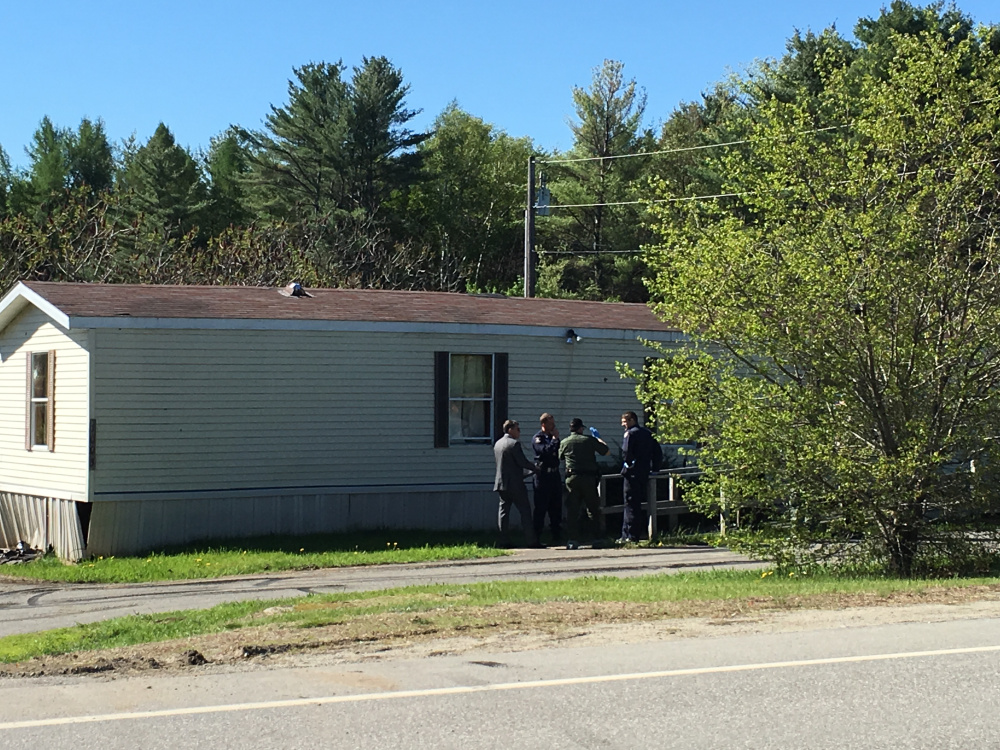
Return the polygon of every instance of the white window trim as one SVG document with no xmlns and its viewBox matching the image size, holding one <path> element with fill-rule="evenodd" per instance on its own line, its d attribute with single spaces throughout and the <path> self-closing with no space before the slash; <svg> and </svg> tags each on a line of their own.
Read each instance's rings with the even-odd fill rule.
<svg viewBox="0 0 1000 750">
<path fill-rule="evenodd" d="M 472 352 L 449 352 L 448 371 L 448 398 L 449 410 L 451 404 L 457 402 L 464 402 L 487 403 L 486 425 L 487 435 L 479 437 L 464 437 L 460 439 L 456 439 L 449 436 L 449 446 L 493 444 L 492 429 L 496 397 L 496 357 L 494 353 Z M 489 358 L 490 366 L 490 394 L 488 398 L 451 397 L 451 385 L 452 359 L 456 356 L 468 357 L 472 356 Z"/>
</svg>

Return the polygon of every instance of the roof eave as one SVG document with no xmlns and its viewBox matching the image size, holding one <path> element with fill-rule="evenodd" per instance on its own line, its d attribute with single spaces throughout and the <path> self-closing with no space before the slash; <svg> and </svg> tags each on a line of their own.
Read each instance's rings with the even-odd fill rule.
<svg viewBox="0 0 1000 750">
<path fill-rule="evenodd" d="M 0 301 L 0 331 L 4 330 L 26 306 L 33 305 L 50 318 L 58 325 L 67 330 L 71 327 L 70 317 L 42 296 L 22 282 L 18 282 Z"/>
</svg>

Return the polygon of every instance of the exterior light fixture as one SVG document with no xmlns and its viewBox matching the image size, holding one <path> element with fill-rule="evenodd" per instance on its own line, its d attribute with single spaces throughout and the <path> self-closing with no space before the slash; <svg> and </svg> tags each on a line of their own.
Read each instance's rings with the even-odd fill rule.
<svg viewBox="0 0 1000 750">
<path fill-rule="evenodd" d="M 576 343 L 580 341 L 582 337 L 577 334 L 573 329 L 569 329 L 566 334 L 566 344 L 572 344 Z"/>
</svg>

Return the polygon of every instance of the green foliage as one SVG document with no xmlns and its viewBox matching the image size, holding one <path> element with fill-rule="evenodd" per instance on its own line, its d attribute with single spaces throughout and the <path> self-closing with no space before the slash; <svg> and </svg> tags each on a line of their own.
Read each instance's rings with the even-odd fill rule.
<svg viewBox="0 0 1000 750">
<path fill-rule="evenodd" d="M 430 270 L 423 262 L 424 251 L 400 231 L 403 221 L 394 209 L 419 173 L 419 155 L 412 150 L 427 136 L 413 133 L 404 126 L 417 112 L 406 109 L 404 100 L 408 90 L 399 71 L 384 57 L 364 58 L 362 66 L 354 68 L 351 82 L 345 82 L 343 63 L 313 63 L 294 70 L 296 79 L 289 82 L 289 101 L 286 107 L 273 107 L 266 120 L 266 132 L 238 131 L 249 145 L 250 171 L 246 179 L 252 207 L 265 215 L 288 223 L 311 222 L 318 241 L 313 247 L 312 261 L 329 270 L 328 278 L 342 285 L 405 288 L 421 287 Z"/>
<path fill-rule="evenodd" d="M 126 212 L 148 231 L 158 234 L 165 240 L 184 236 L 199 225 L 208 200 L 208 192 L 199 166 L 187 150 L 177 144 L 166 124 L 160 123 L 147 143 L 138 149 L 128 164 L 124 176 L 124 187 L 128 190 L 125 202 Z"/>
<path fill-rule="evenodd" d="M 209 152 L 206 158 L 206 168 L 210 181 L 209 192 L 208 223 L 212 235 L 216 236 L 227 228 L 245 226 L 252 218 L 244 181 L 250 169 L 248 150 L 236 130 L 230 129 L 220 136 L 212 139 Z"/>
<path fill-rule="evenodd" d="M 1000 109 L 1000 65 L 983 32 L 968 34 L 888 32 L 860 51 L 853 65 L 818 66 L 819 83 L 793 98 L 774 96 L 756 104 L 745 150 L 715 157 L 725 190 L 739 199 L 660 203 L 656 209 L 662 244 L 650 257 L 656 275 L 651 287 L 659 314 L 693 334 L 693 343 L 657 362 L 644 397 L 657 401 L 657 420 L 668 437 L 701 441 L 699 460 L 708 474 L 687 496 L 704 509 L 749 508 L 775 532 L 767 537 L 766 553 L 775 559 L 838 558 L 858 550 L 907 576 L 929 550 L 977 544 L 967 529 L 997 503 L 995 427 L 1000 418 L 1000 263 L 996 243 Z M 662 197 L 674 198 L 670 184 L 662 182 Z"/>
<path fill-rule="evenodd" d="M 513 285 L 521 274 L 524 236 L 523 222 L 526 170 L 532 147 L 529 138 L 516 139 L 452 104 L 436 118 L 432 136 L 420 145 L 423 177 L 409 193 L 407 213 L 414 230 L 428 247 L 436 278 L 432 279 L 433 288 L 452 291 L 490 287 L 505 289 Z"/>
<path fill-rule="evenodd" d="M 405 108 L 405 99 L 410 87 L 404 84 L 402 73 L 384 57 L 364 57 L 361 66 L 354 68 L 349 91 L 349 107 L 347 111 L 347 164 L 351 177 L 347 196 L 351 208 L 359 209 L 374 217 L 393 194 L 404 190 L 418 179 L 421 154 L 414 150 L 429 134 L 412 132 L 405 125 L 420 112 Z"/>
<path fill-rule="evenodd" d="M 561 296 L 596 299 L 644 300 L 647 294 L 639 281 L 645 269 L 639 254 L 640 245 L 650 238 L 642 223 L 643 208 L 638 203 L 650 159 L 618 157 L 652 151 L 652 133 L 641 130 L 647 98 L 634 80 L 624 80 L 624 63 L 606 59 L 602 65 L 595 68 L 589 88 L 574 88 L 573 97 L 576 119 L 571 122 L 575 146 L 564 155 L 568 162 L 545 165 L 554 204 L 578 207 L 553 210 L 553 215 L 538 222 L 538 243 L 542 260 L 539 270 L 539 286 L 545 294 L 558 290 Z"/>
<path fill-rule="evenodd" d="M 267 133 L 239 130 L 251 147 L 251 171 L 249 186 L 255 196 L 256 208 L 279 218 L 297 218 L 308 214 L 319 215 L 345 209 L 344 195 L 347 160 L 344 150 L 347 139 L 348 92 L 343 77 L 344 65 L 337 63 L 313 63 L 294 69 L 295 80 L 290 80 L 288 86 L 288 104 L 283 107 L 273 106 L 265 121 Z"/>
<path fill-rule="evenodd" d="M 112 189 L 115 166 L 111 146 L 107 139 L 102 120 L 94 122 L 85 118 L 81 122 L 76 134 L 68 137 L 67 148 L 68 174 L 70 186 L 77 189 L 87 188 L 92 195 Z"/>
<path fill-rule="evenodd" d="M 7 214 L 9 197 L 13 183 L 14 177 L 9 157 L 5 150 L 0 145 L 0 219 Z"/>
</svg>

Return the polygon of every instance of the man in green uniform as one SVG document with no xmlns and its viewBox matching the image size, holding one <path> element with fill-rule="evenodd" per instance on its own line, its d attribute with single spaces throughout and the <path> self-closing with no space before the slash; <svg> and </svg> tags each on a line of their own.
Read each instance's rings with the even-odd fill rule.
<svg viewBox="0 0 1000 750">
<path fill-rule="evenodd" d="M 584 426 L 581 419 L 575 417 L 570 424 L 570 435 L 561 441 L 558 455 L 560 460 L 565 462 L 566 473 L 567 549 L 578 549 L 579 529 L 581 514 L 585 510 L 594 534 L 595 544 L 602 545 L 604 534 L 604 520 L 600 508 L 597 489 L 600 473 L 596 458 L 596 454 L 605 455 L 609 453 L 609 446 L 598 437 L 584 434 Z"/>
</svg>

